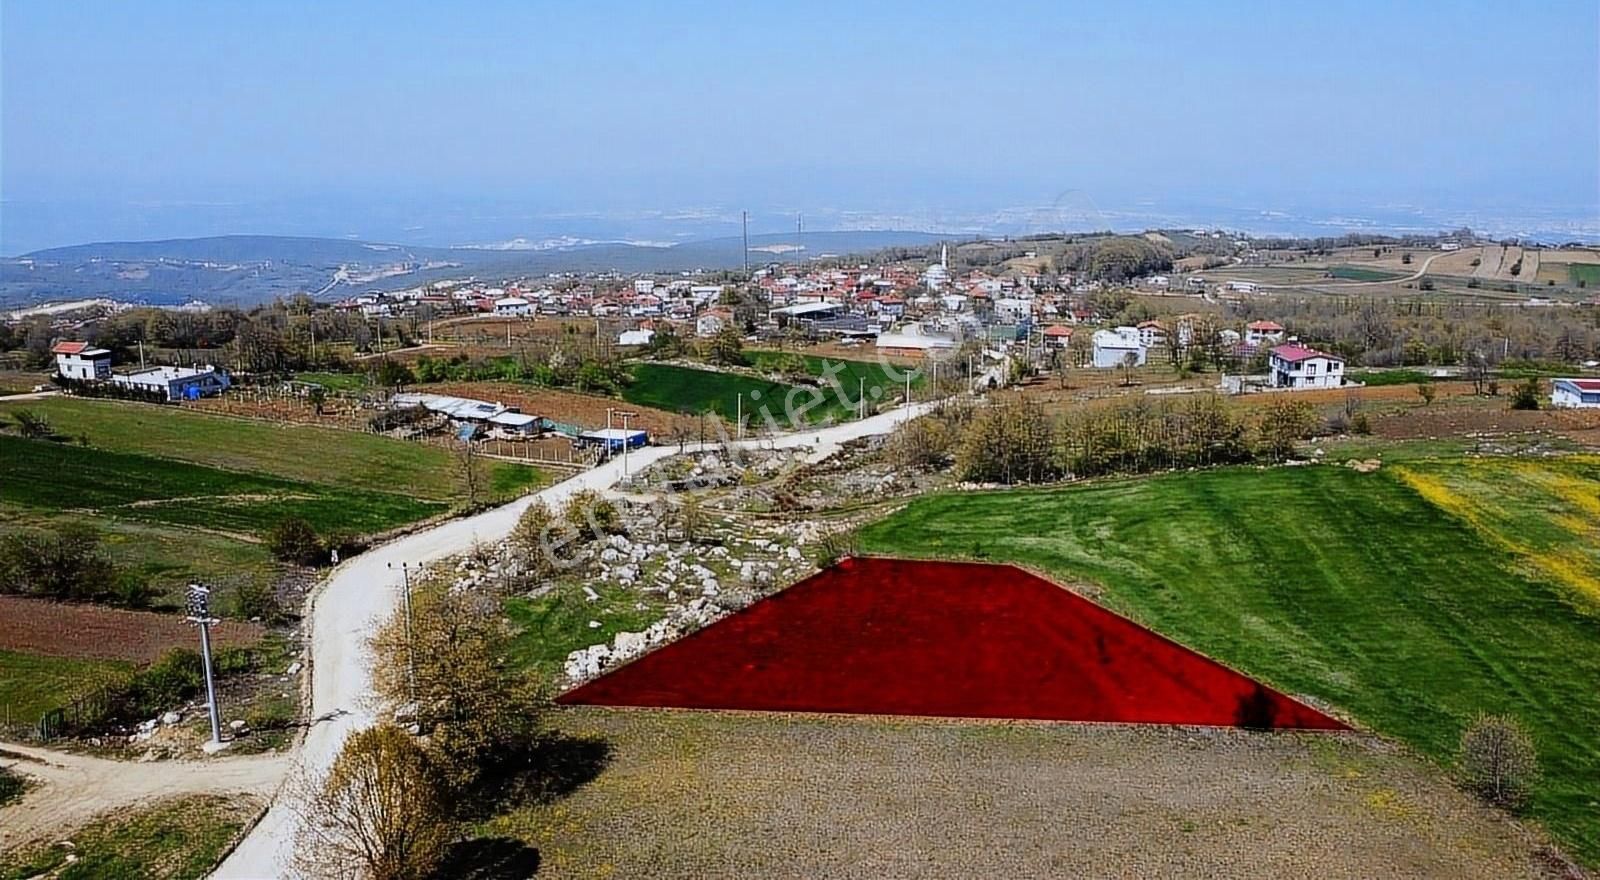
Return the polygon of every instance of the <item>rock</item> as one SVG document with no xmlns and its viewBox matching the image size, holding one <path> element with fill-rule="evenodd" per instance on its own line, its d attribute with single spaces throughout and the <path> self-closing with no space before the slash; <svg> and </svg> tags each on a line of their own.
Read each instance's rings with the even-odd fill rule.
<svg viewBox="0 0 1600 880">
<path fill-rule="evenodd" d="M 608 563 L 613 563 L 619 560 L 621 556 L 617 549 L 608 546 L 601 554 L 601 561 Z"/>
<path fill-rule="evenodd" d="M 246 726 L 246 722 L 241 719 L 236 719 L 229 722 L 229 727 L 232 731 L 237 732 L 244 730 Z"/>
<path fill-rule="evenodd" d="M 798 561 L 803 557 L 798 547 L 791 546 L 786 549 L 786 556 L 792 561 Z"/>
<path fill-rule="evenodd" d="M 589 628 L 596 629 L 600 628 L 603 624 L 599 621 L 595 620 L 588 621 Z"/>
<path fill-rule="evenodd" d="M 176 712 L 167 712 L 161 716 L 161 723 L 165 725 L 174 725 L 179 723 L 182 719 L 181 713 Z"/>
<path fill-rule="evenodd" d="M 285 672 L 285 676 L 296 676 L 301 670 L 303 668 L 300 662 L 296 661 L 288 666 Z"/>
<path fill-rule="evenodd" d="M 589 586 L 585 585 L 582 589 L 585 595 L 587 601 L 592 602 L 598 601 L 601 598 L 599 594 Z M 598 626 L 598 623 L 591 623 L 591 626 Z"/>
</svg>

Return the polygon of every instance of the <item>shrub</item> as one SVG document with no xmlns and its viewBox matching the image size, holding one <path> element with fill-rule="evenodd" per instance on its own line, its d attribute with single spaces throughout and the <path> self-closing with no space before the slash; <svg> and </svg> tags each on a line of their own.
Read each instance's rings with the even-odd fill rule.
<svg viewBox="0 0 1600 880">
<path fill-rule="evenodd" d="M 46 418 L 26 409 L 17 409 L 11 415 L 15 419 L 18 432 L 22 437 L 33 439 L 47 439 L 54 436 L 54 429 Z"/>
<path fill-rule="evenodd" d="M 20 799 L 27 786 L 26 781 L 23 777 L 4 767 L 0 767 L 0 808 L 13 801 Z"/>
<path fill-rule="evenodd" d="M 1537 377 L 1529 377 L 1528 379 L 1516 385 L 1511 399 L 1511 410 L 1538 410 L 1540 406 L 1540 385 Z"/>
<path fill-rule="evenodd" d="M 1460 747 L 1459 766 L 1464 785 L 1489 803 L 1511 810 L 1519 809 L 1525 803 L 1538 774 L 1536 751 L 1531 738 L 1515 719 L 1507 716 L 1480 714 L 1463 732 Z"/>
<path fill-rule="evenodd" d="M 564 507 L 562 516 L 578 533 L 583 540 L 594 540 L 605 535 L 617 534 L 623 531 L 620 515 L 614 504 L 595 491 L 587 490 L 573 494 Z"/>
<path fill-rule="evenodd" d="M 813 550 L 813 560 L 818 568 L 826 568 L 833 565 L 843 559 L 858 555 L 860 551 L 859 537 L 852 529 L 827 533 Z"/>
<path fill-rule="evenodd" d="M 313 566 L 322 563 L 326 558 L 324 548 L 313 527 L 305 519 L 291 516 L 281 521 L 267 533 L 266 542 L 268 549 L 278 560 L 306 566 Z"/>
<path fill-rule="evenodd" d="M 1350 428 L 1353 433 L 1359 435 L 1366 436 L 1372 434 L 1372 429 L 1369 417 L 1364 413 L 1358 413 L 1352 418 Z"/>
<path fill-rule="evenodd" d="M 236 593 L 236 606 L 237 616 L 247 619 L 258 619 L 269 625 L 281 623 L 285 616 L 272 583 L 250 578 L 239 586 Z"/>
<path fill-rule="evenodd" d="M 99 532 L 85 524 L 70 521 L 53 531 L 17 531 L 0 538 L 0 591 L 64 601 L 104 601 L 136 607 L 147 605 L 152 593 L 138 578 L 117 568 L 101 551 Z"/>
<path fill-rule="evenodd" d="M 1430 382 L 1426 382 L 1417 384 L 1416 389 L 1425 406 L 1431 405 L 1435 400 L 1437 391 L 1435 386 Z"/>
</svg>

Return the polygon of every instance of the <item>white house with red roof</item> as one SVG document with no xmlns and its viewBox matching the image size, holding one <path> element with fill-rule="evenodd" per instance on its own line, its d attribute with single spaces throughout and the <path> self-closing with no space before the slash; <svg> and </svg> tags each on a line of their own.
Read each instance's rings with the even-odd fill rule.
<svg viewBox="0 0 1600 880">
<path fill-rule="evenodd" d="M 1342 358 L 1306 347 L 1297 343 L 1275 346 L 1270 352 L 1269 369 L 1271 385 L 1276 388 L 1298 389 L 1339 388 L 1343 382 L 1344 362 Z"/>
<path fill-rule="evenodd" d="M 1244 340 L 1246 344 L 1259 347 L 1263 345 L 1283 342 L 1285 328 L 1276 322 L 1265 320 L 1258 320 L 1247 324 Z"/>
<path fill-rule="evenodd" d="M 1552 407 L 1563 408 L 1600 408 L 1600 379 L 1582 378 L 1555 378 L 1553 382 L 1551 401 Z"/>
<path fill-rule="evenodd" d="M 85 342 L 60 342 L 51 349 L 56 358 L 57 372 L 62 378 L 89 381 L 101 381 L 109 379 L 112 373 L 112 353 L 106 349 L 95 347 Z"/>
<path fill-rule="evenodd" d="M 1058 348 L 1066 348 L 1070 343 L 1073 333 L 1073 328 L 1060 324 L 1052 324 L 1042 331 L 1046 344 Z"/>
</svg>

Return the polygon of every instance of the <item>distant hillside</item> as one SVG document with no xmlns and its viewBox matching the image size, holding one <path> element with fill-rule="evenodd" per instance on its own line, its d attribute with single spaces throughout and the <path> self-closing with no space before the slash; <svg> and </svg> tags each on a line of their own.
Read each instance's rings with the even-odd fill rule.
<svg viewBox="0 0 1600 880">
<path fill-rule="evenodd" d="M 498 278 L 572 271 L 665 272 L 737 268 L 742 262 L 740 238 L 705 239 L 663 248 L 610 242 L 540 250 L 441 248 L 317 238 L 237 235 L 207 238 L 99 243 L 47 249 L 0 261 L 0 304 L 13 305 L 95 297 L 160 304 L 198 300 L 246 305 L 303 291 L 334 299 L 364 290 L 404 288 L 427 282 L 470 275 Z M 794 235 L 751 236 L 751 264 L 827 254 L 859 253 L 892 246 L 924 245 L 947 238 L 925 232 L 808 232 L 802 237 L 803 251 L 794 251 Z"/>
</svg>

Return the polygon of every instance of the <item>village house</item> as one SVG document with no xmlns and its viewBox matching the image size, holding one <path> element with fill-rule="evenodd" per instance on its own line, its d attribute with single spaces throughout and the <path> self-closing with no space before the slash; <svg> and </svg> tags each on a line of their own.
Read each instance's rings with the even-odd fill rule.
<svg viewBox="0 0 1600 880">
<path fill-rule="evenodd" d="M 1558 408 L 1600 408 L 1600 379 L 1570 378 L 1555 378 L 1552 384 L 1551 406 Z"/>
<path fill-rule="evenodd" d="M 733 313 L 729 309 L 715 308 L 708 310 L 697 317 L 695 323 L 696 335 L 700 337 L 707 337 L 714 336 L 733 323 Z"/>
<path fill-rule="evenodd" d="M 1146 348 L 1153 348 L 1166 343 L 1167 330 L 1164 324 L 1155 320 L 1146 320 L 1137 326 L 1139 341 Z"/>
<path fill-rule="evenodd" d="M 1243 341 L 1249 345 L 1258 347 L 1264 345 L 1280 343 L 1284 340 L 1285 328 L 1276 322 L 1264 320 L 1259 320 L 1248 323 Z"/>
<path fill-rule="evenodd" d="M 1142 365 L 1146 362 L 1147 348 L 1141 341 L 1139 329 L 1135 327 L 1123 326 L 1112 329 L 1104 329 L 1095 331 L 1092 337 L 1093 365 L 1097 368 L 1113 368 L 1123 365 L 1131 354 L 1135 365 Z"/>
<path fill-rule="evenodd" d="M 192 400 L 202 397 L 219 394 L 231 386 L 231 382 L 227 372 L 213 366 L 193 367 L 160 366 L 111 376 L 112 383 L 119 386 L 163 394 L 167 401 Z"/>
<path fill-rule="evenodd" d="M 494 315 L 504 317 L 525 317 L 534 315 L 534 305 L 527 299 L 519 297 L 505 297 L 494 300 Z"/>
<path fill-rule="evenodd" d="M 1059 324 L 1054 324 L 1045 328 L 1042 333 L 1046 345 L 1055 348 L 1063 349 L 1067 348 L 1074 332 L 1072 328 Z"/>
<path fill-rule="evenodd" d="M 107 349 L 98 348 L 84 342 L 63 342 L 55 345 L 51 350 L 56 358 L 57 374 L 64 378 L 87 381 L 98 381 L 110 378 L 112 353 Z"/>
<path fill-rule="evenodd" d="M 1275 346 L 1270 352 L 1269 365 L 1271 387 L 1291 389 L 1337 388 L 1343 383 L 1344 363 L 1342 358 L 1294 343 Z"/>
<path fill-rule="evenodd" d="M 936 351 L 949 351 L 957 347 L 958 343 L 954 336 L 932 330 L 919 322 L 911 322 L 897 331 L 881 333 L 877 338 L 876 345 L 879 352 L 886 355 L 913 356 L 924 356 Z"/>
</svg>

